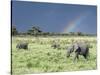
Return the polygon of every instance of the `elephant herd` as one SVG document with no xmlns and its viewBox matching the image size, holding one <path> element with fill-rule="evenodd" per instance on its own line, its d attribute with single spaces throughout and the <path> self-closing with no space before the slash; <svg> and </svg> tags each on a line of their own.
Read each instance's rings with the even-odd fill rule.
<svg viewBox="0 0 100 75">
<path fill-rule="evenodd" d="M 71 45 L 67 47 L 66 52 L 66 56 L 68 59 L 73 52 L 74 54 L 74 60 L 73 60 L 74 62 L 77 58 L 78 60 L 80 55 L 81 55 L 87 60 L 88 60 L 89 52 L 89 46 L 86 42 L 82 41 L 79 41 L 75 42 L 71 44 L 69 44 Z M 24 42 L 25 43 L 18 43 L 16 46 L 17 49 L 21 49 L 28 50 L 28 43 Z M 50 46 L 55 49 L 57 48 L 60 48 L 60 44 L 54 43 Z"/>
</svg>

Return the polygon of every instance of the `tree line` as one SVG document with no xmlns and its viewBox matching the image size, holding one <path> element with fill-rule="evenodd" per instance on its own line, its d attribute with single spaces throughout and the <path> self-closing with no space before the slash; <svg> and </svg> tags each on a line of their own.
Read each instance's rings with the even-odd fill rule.
<svg viewBox="0 0 100 75">
<path fill-rule="evenodd" d="M 41 30 L 38 26 L 33 26 L 28 30 L 26 31 L 28 32 L 19 32 L 16 27 L 17 26 L 12 25 L 11 28 L 11 34 L 12 36 L 21 35 L 25 35 L 38 36 L 92 36 L 97 34 L 88 34 L 80 32 L 73 32 L 65 33 L 61 33 L 49 32 L 45 32 Z"/>
</svg>

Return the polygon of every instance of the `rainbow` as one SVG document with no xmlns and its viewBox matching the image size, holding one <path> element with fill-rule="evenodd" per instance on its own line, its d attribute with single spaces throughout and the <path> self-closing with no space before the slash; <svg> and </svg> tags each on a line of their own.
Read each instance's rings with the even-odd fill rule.
<svg viewBox="0 0 100 75">
<path fill-rule="evenodd" d="M 69 22 L 66 26 L 66 28 L 65 26 L 62 32 L 63 33 L 69 32 L 73 32 L 76 28 L 77 27 L 79 26 L 77 25 L 81 25 L 81 22 L 86 18 L 88 14 L 86 13 L 82 14 L 81 14 L 73 20 Z"/>
</svg>

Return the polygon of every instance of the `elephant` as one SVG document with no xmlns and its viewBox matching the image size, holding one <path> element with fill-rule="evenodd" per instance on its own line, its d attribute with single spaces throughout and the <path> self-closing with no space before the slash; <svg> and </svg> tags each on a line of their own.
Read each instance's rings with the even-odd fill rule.
<svg viewBox="0 0 100 75">
<path fill-rule="evenodd" d="M 60 48 L 60 45 L 58 44 L 52 44 L 51 47 L 55 49 L 58 48 Z"/>
<path fill-rule="evenodd" d="M 77 42 L 77 43 L 70 45 L 67 50 L 67 57 L 70 57 L 70 55 L 73 51 L 75 53 L 74 60 L 75 61 L 77 59 L 79 59 L 79 55 L 83 55 L 83 57 L 87 60 L 89 59 L 87 58 L 89 55 L 89 46 L 84 42 Z"/>
<path fill-rule="evenodd" d="M 51 47 L 54 49 L 60 49 L 60 45 L 59 42 L 55 41 L 53 41 Z"/>
<path fill-rule="evenodd" d="M 16 48 L 20 49 L 24 49 L 27 50 L 28 48 L 28 43 L 18 43 L 16 46 Z"/>
</svg>

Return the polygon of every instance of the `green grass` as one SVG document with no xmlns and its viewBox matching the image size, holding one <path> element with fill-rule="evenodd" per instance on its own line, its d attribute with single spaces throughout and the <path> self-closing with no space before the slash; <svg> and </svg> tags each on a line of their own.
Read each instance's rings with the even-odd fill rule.
<svg viewBox="0 0 100 75">
<path fill-rule="evenodd" d="M 74 71 L 89 70 L 93 70 L 97 68 L 96 57 L 96 50 L 97 52 L 96 43 L 96 37 L 60 37 L 56 38 L 52 37 L 48 37 L 44 38 L 44 37 L 39 38 L 29 37 L 12 37 L 12 71 L 13 75 L 17 75 L 29 73 L 35 73 L 52 72 L 57 72 Z M 77 40 L 81 39 L 82 40 L 88 40 L 90 43 L 92 47 L 90 49 L 90 56 L 88 61 L 84 61 L 86 60 L 81 56 L 80 57 L 79 61 L 78 61 L 75 63 L 73 63 L 73 56 L 69 58 L 66 57 L 66 47 L 70 44 L 72 39 Z M 29 43 L 29 48 L 28 50 L 20 49 L 22 50 L 17 50 L 16 48 L 16 44 L 21 41 L 23 41 L 23 40 Z M 51 48 L 51 45 L 53 40 L 59 40 L 59 41 L 61 45 L 61 49 L 55 49 Z"/>
</svg>

